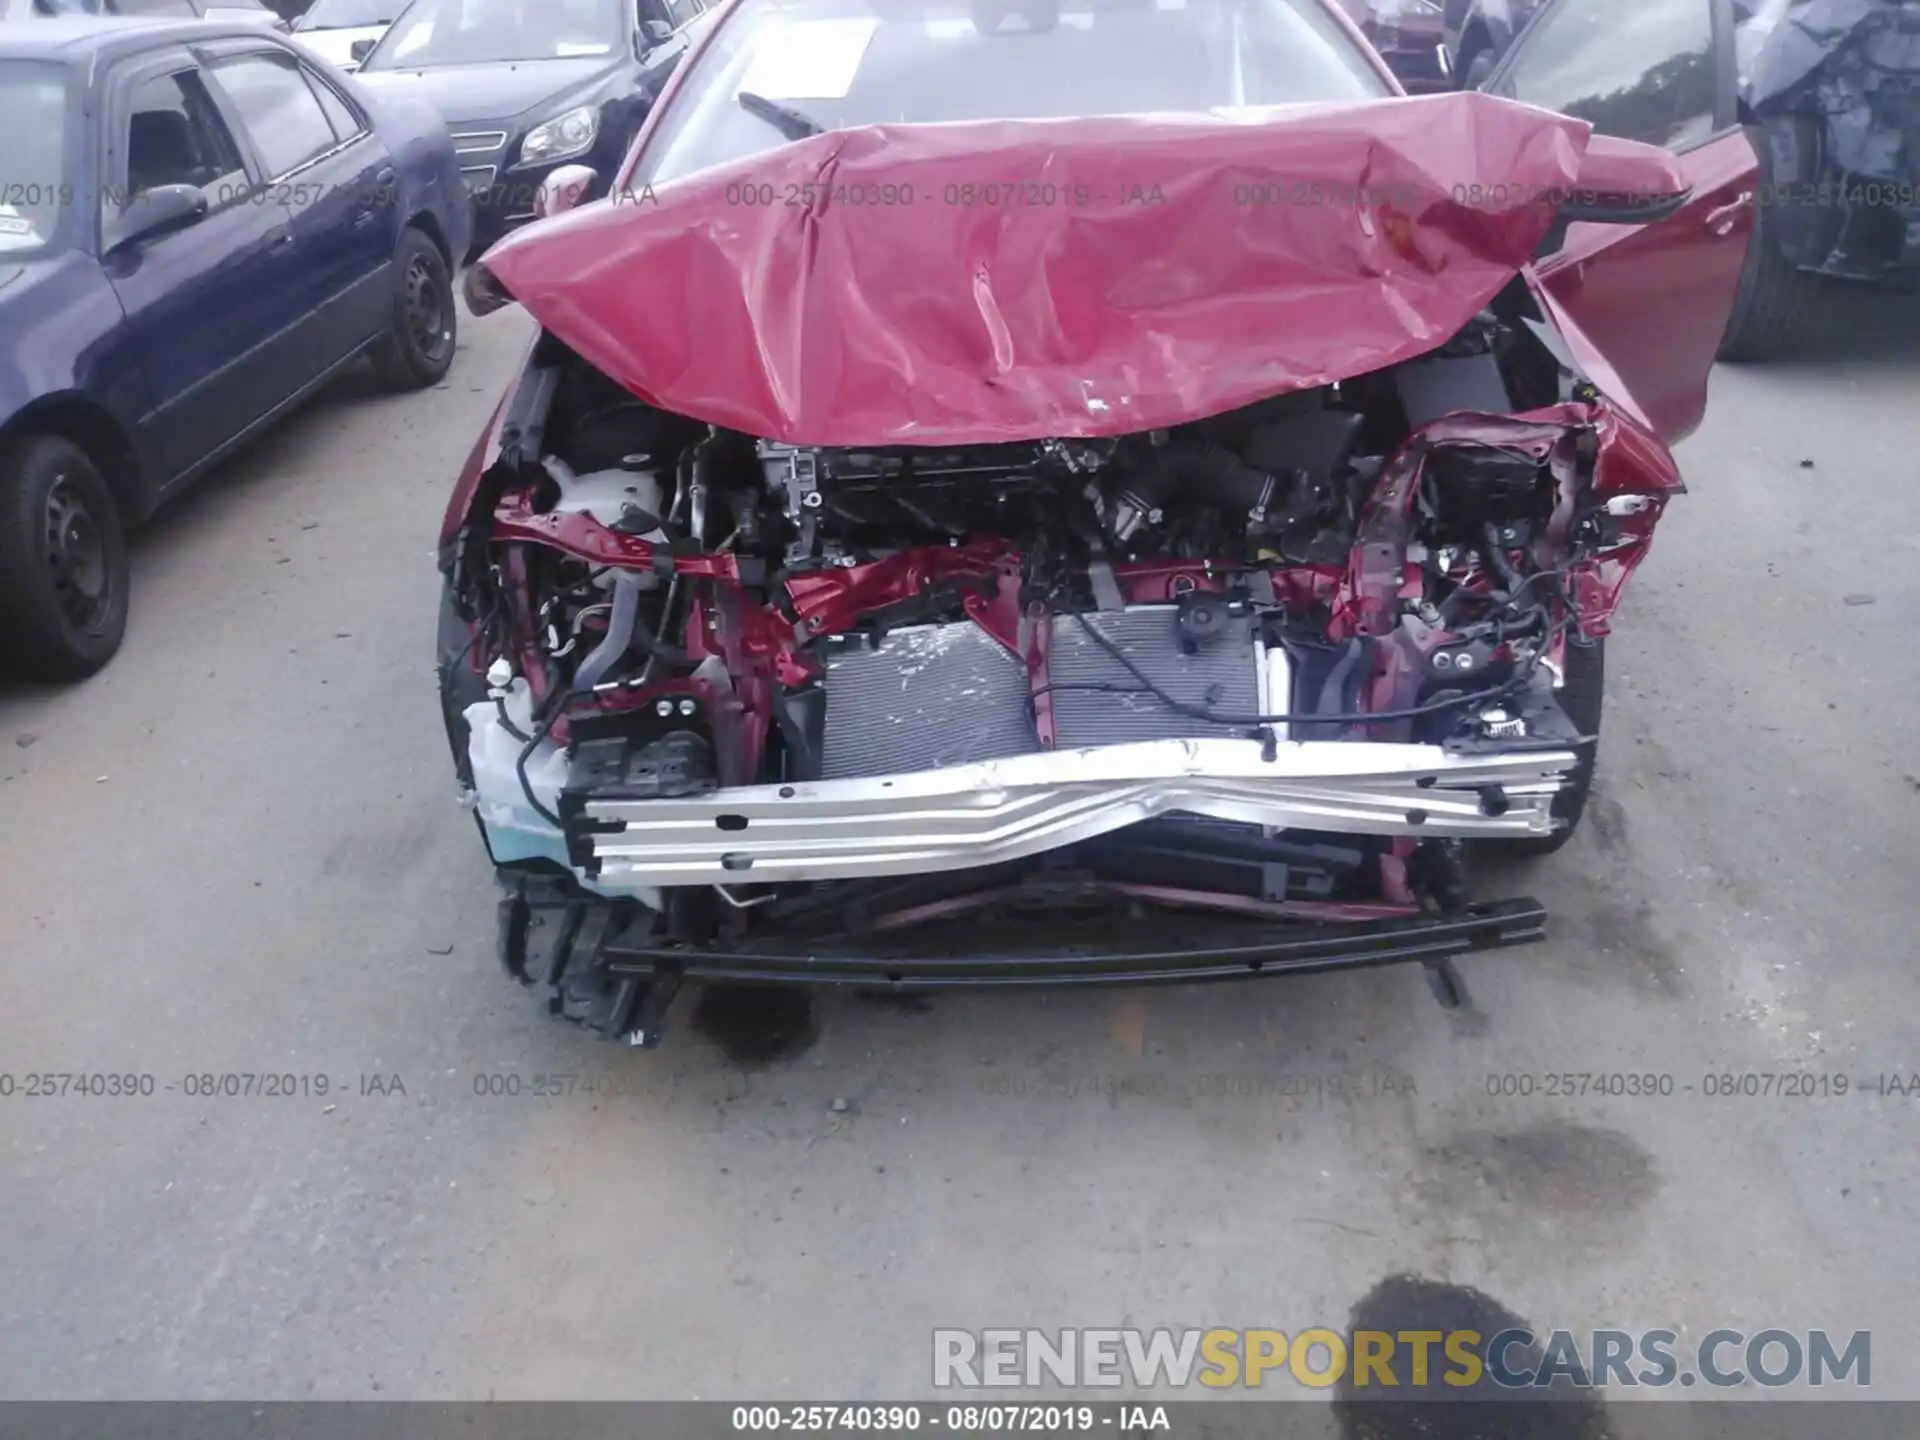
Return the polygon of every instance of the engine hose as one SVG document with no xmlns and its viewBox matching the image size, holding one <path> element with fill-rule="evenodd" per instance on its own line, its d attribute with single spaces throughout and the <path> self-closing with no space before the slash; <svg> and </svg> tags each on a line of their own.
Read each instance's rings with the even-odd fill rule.
<svg viewBox="0 0 1920 1440">
<path fill-rule="evenodd" d="M 666 664 L 690 667 L 694 662 L 684 648 L 669 645 L 659 639 L 643 625 L 636 625 L 632 641 L 652 658 Z"/>
<path fill-rule="evenodd" d="M 638 612 L 643 576 L 626 571 L 615 578 L 612 608 L 606 633 L 599 644 L 576 668 L 572 688 L 577 693 L 591 691 L 631 647 L 638 627 Z"/>
<path fill-rule="evenodd" d="M 1210 501 L 1243 512 L 1257 504 L 1271 482 L 1271 477 L 1246 463 L 1232 451 L 1216 443 L 1196 440 L 1175 442 L 1163 451 L 1164 474 L 1171 480 L 1173 491 L 1186 490 Z"/>
<path fill-rule="evenodd" d="M 691 659 L 684 649 L 665 644 L 639 620 L 639 604 L 646 582 L 653 577 L 625 571 L 614 579 L 614 597 L 607 630 L 601 641 L 576 668 L 571 689 L 576 693 L 586 693 L 599 685 L 614 667 L 631 649 L 637 648 L 654 660 L 671 665 L 691 665 Z"/>
<path fill-rule="evenodd" d="M 529 742 L 531 737 L 515 725 L 507 713 L 504 693 L 494 696 L 498 724 L 510 737 L 523 742 Z"/>
<path fill-rule="evenodd" d="M 556 694 L 552 711 L 527 740 L 517 758 L 515 768 L 524 795 L 531 807 L 556 830 L 564 834 L 564 826 L 559 816 L 545 806 L 535 794 L 527 769 L 528 761 L 537 747 L 545 740 L 565 708 Z"/>
<path fill-rule="evenodd" d="M 692 664 L 691 658 L 683 651 L 665 645 L 649 632 L 642 643 L 649 647 L 649 656 L 640 676 L 643 685 L 651 682 L 661 663 Z M 681 587 L 681 578 L 677 573 L 669 583 L 661 614 L 662 631 L 672 623 Z"/>
<path fill-rule="evenodd" d="M 1523 586 L 1522 577 L 1509 560 L 1500 538 L 1498 527 L 1492 522 L 1487 522 L 1483 528 L 1483 534 L 1486 542 L 1485 557 L 1506 588 L 1509 604 Z"/>
<path fill-rule="evenodd" d="M 1349 683 L 1368 649 L 1360 638 L 1350 638 L 1343 654 L 1330 670 L 1317 701 L 1319 713 L 1331 720 L 1339 721 L 1347 719 L 1345 711 L 1340 708 Z"/>
</svg>

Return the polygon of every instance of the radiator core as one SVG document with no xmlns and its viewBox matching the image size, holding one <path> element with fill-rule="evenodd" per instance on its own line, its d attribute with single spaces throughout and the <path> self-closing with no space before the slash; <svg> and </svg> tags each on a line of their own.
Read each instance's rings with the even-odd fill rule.
<svg viewBox="0 0 1920 1440">
<path fill-rule="evenodd" d="M 822 775 L 826 779 L 877 776 L 1039 752 L 1025 665 L 976 625 L 963 623 L 905 628 L 887 633 L 875 647 L 858 640 L 829 650 L 825 683 L 827 706 Z M 1228 738 L 1249 733 L 1249 726 L 1217 723 L 1176 711 L 1142 690 L 1138 681 L 1070 615 L 1054 618 L 1048 675 L 1059 748 L 1082 748 L 1170 738 Z M 1086 622 L 1175 700 L 1232 715 L 1249 715 L 1285 705 L 1267 706 L 1253 616 L 1234 613 L 1225 634 L 1191 655 L 1182 652 L 1172 606 L 1143 606 L 1086 614 Z"/>
</svg>

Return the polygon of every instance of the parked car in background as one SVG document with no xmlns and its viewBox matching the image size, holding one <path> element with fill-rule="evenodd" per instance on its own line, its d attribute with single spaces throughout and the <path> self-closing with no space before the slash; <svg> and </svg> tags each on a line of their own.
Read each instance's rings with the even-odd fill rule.
<svg viewBox="0 0 1920 1440">
<path fill-rule="evenodd" d="M 1415 94 L 1454 87 L 1450 52 L 1445 43 L 1445 29 L 1441 0 L 1339 0 L 1342 7 L 1356 23 L 1405 88 Z"/>
<path fill-rule="evenodd" d="M 1701 376 L 1703 399 L 1706 368 L 1741 330 L 1750 312 L 1763 168 L 1739 93 L 1736 40 L 1739 11 L 1727 0 L 1711 0 L 1712 24 L 1704 12 L 1636 2 L 1625 25 L 1618 0 L 1553 0 L 1541 9 L 1481 87 L 1487 92 L 1567 113 L 1592 124 L 1599 135 L 1659 145 L 1671 151 L 1694 187 L 1693 198 L 1677 219 L 1627 238 L 1610 229 L 1578 226 L 1538 270 L 1548 289 L 1568 303 L 1591 308 L 1593 337 L 1609 358 L 1656 374 Z M 1663 308 L 1652 322 L 1644 297 L 1732 278 L 1737 287 L 1717 329 L 1702 328 L 1700 307 Z M 1680 397 L 1651 391 L 1641 395 L 1658 421 Z"/>
<path fill-rule="evenodd" d="M 1442 36 L 1450 55 L 1452 79 L 1462 89 L 1477 89 L 1485 82 L 1539 6 L 1541 0 L 1443 0 Z M 1625 10 L 1616 10 L 1616 24 Z"/>
<path fill-rule="evenodd" d="M 1680 136 L 1683 147 L 1702 146 L 1721 166 L 1746 162 L 1730 131 L 1708 129 L 1705 108 L 1710 99 L 1723 116 L 1731 107 L 1746 126 L 1745 144 L 1758 150 L 1757 184 L 1703 218 L 1716 233 L 1739 234 L 1748 242 L 1736 300 L 1717 352 L 1729 361 L 1761 360 L 1792 352 L 1824 291 L 1837 284 L 1874 285 L 1909 291 L 1920 286 L 1920 0 L 1725 0 L 1725 28 L 1732 28 L 1733 94 L 1709 96 L 1704 55 L 1628 93 L 1571 95 L 1590 54 L 1628 50 L 1659 39 L 1651 17 L 1636 5 L 1626 25 L 1617 5 L 1591 0 L 1542 13 L 1518 44 L 1561 58 L 1565 71 L 1530 85 L 1511 83 L 1508 71 L 1490 61 L 1513 22 L 1534 17 L 1534 7 L 1505 0 L 1478 0 L 1464 11 L 1473 23 L 1494 15 L 1505 19 L 1468 46 L 1463 73 L 1478 88 L 1557 106 L 1592 122 L 1604 134 L 1640 139 Z"/>
<path fill-rule="evenodd" d="M 260 0 L 0 0 L 0 19 L 7 20 L 85 15 L 122 18 L 187 19 L 199 18 L 262 25 L 285 30 L 287 21 Z"/>
<path fill-rule="evenodd" d="M 591 166 L 603 179 L 615 169 L 686 46 L 689 30 L 707 10 L 704 0 L 416 0 L 368 55 L 358 74 L 375 93 L 425 98 L 438 108 L 452 129 L 476 208 L 475 255 L 532 217 L 541 182 L 560 165 Z"/>
<path fill-rule="evenodd" d="M 124 530 L 364 354 L 391 388 L 427 387 L 447 373 L 456 343 L 452 267 L 470 240 L 471 215 L 445 125 L 428 106 L 370 97 L 275 33 L 227 23 L 55 19 L 0 29 L 0 303 L 0 662 L 43 678 L 81 678 L 106 664 L 121 642 L 129 609 Z"/>
<path fill-rule="evenodd" d="M 1229 979 L 1415 958 L 1457 1000 L 1444 956 L 1538 937 L 1536 903 L 1472 904 L 1456 859 L 1466 840 L 1535 855 L 1560 848 L 1580 822 L 1596 768 L 1609 622 L 1682 479 L 1670 447 L 1696 428 L 1745 255 L 1757 161 L 1736 114 L 1726 9 L 1718 0 L 1633 0 L 1636 25 L 1593 33 L 1621 0 L 1555 0 L 1493 79 L 1509 93 L 1406 96 L 1332 0 L 1121 5 L 1055 0 L 851 6 L 843 0 L 740 0 L 677 77 L 605 199 L 508 236 L 467 274 L 476 308 L 518 301 L 542 331 L 458 478 L 442 528 L 441 698 L 455 765 L 502 881 L 501 958 L 551 1014 L 645 1045 L 682 980 L 876 988 Z"/>
<path fill-rule="evenodd" d="M 1792 352 L 1822 291 L 1838 283 L 1912 290 L 1920 285 L 1920 0 L 1759 0 L 1738 33 L 1742 97 L 1756 123 L 1764 168 L 1756 232 L 1741 295 L 1722 353 L 1729 360 L 1757 360 Z"/>
<path fill-rule="evenodd" d="M 348 72 L 357 69 L 361 60 L 381 37 L 407 0 L 315 0 L 314 4 L 292 24 L 292 32 L 304 45 L 331 63 Z"/>
</svg>

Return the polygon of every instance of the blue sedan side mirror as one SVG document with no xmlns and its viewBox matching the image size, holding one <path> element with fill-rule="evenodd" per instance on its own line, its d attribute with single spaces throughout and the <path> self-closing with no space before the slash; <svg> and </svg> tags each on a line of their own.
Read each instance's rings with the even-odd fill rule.
<svg viewBox="0 0 1920 1440">
<path fill-rule="evenodd" d="M 115 247 L 171 231 L 195 223 L 205 216 L 209 208 L 208 196 L 201 187 L 188 184 L 169 184 L 151 187 L 135 195 L 127 204 L 111 227 L 111 240 Z"/>
</svg>

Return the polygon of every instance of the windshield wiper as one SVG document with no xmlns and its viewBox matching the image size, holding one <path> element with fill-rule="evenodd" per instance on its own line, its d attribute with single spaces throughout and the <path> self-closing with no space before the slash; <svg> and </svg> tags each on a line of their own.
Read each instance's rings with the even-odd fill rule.
<svg viewBox="0 0 1920 1440">
<path fill-rule="evenodd" d="M 788 140 L 800 140 L 824 133 L 824 128 L 816 121 L 798 110 L 749 91 L 739 91 L 735 97 L 743 109 L 775 126 Z"/>
</svg>

